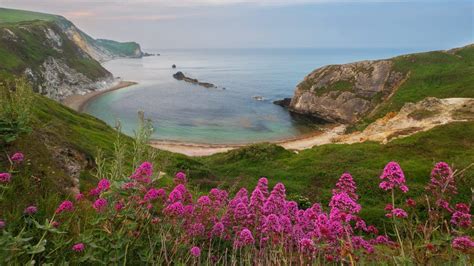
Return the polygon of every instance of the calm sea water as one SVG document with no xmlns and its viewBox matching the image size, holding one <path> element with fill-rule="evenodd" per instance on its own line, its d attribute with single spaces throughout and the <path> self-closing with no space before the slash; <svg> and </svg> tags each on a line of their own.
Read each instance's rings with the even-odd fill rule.
<svg viewBox="0 0 474 266">
<path fill-rule="evenodd" d="M 327 64 L 344 63 L 361 60 L 386 58 L 414 51 L 407 50 L 378 49 L 240 49 L 225 49 L 221 50 L 159 50 L 160 56 L 137 59 L 120 59 L 107 62 L 103 65 L 116 76 L 126 80 L 135 81 L 140 84 L 102 95 L 89 102 L 85 108 L 86 112 L 114 125 L 116 120 L 120 120 L 125 133 L 132 134 L 137 125 L 137 111 L 144 111 L 146 117 L 152 120 L 155 128 L 153 139 L 196 142 L 201 143 L 246 143 L 290 138 L 313 131 L 319 127 L 317 122 L 291 115 L 283 108 L 272 103 L 275 100 L 292 96 L 296 85 L 309 73 L 316 68 Z M 188 76 L 217 85 L 217 89 L 210 89 L 176 80 L 171 76 L 178 71 L 182 71 Z M 264 101 L 256 101 L 253 96 L 264 96 Z M 176 63 L 176 70 L 170 67 Z"/>
</svg>

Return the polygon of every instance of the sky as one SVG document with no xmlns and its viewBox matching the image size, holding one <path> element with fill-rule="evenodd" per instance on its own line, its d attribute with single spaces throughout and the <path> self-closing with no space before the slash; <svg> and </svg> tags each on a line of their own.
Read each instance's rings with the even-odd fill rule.
<svg viewBox="0 0 474 266">
<path fill-rule="evenodd" d="M 414 0 L 410 1 L 358 0 L 0 0 L 0 7 L 23 9 L 63 15 L 92 37 L 138 42 L 146 49 L 185 48 L 292 48 L 300 47 L 317 48 L 391 48 L 446 49 L 474 42 L 474 0 Z"/>
</svg>

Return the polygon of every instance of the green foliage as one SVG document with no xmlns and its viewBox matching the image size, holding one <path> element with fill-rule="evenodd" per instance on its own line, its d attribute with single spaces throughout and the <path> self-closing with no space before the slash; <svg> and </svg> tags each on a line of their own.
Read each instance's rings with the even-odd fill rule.
<svg viewBox="0 0 474 266">
<path fill-rule="evenodd" d="M 30 84 L 23 78 L 19 78 L 15 79 L 6 79 L 0 82 L 0 138 L 1 138 L 0 142 L 7 143 L 14 141 L 17 137 L 19 135 L 30 131 L 30 126 L 31 114 L 30 110 L 33 98 L 33 93 Z"/>
</svg>

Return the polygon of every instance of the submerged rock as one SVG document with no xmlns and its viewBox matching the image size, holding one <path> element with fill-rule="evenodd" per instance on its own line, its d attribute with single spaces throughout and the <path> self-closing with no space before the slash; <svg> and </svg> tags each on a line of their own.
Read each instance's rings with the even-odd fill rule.
<svg viewBox="0 0 474 266">
<path fill-rule="evenodd" d="M 266 99 L 262 96 L 256 95 L 258 96 L 252 96 L 253 99 L 259 101 L 263 101 Z"/>
</svg>

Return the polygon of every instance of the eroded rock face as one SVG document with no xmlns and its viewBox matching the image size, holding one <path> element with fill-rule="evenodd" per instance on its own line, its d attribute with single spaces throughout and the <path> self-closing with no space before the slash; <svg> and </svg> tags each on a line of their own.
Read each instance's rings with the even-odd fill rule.
<svg viewBox="0 0 474 266">
<path fill-rule="evenodd" d="M 364 61 L 340 65 L 331 65 L 320 68 L 309 74 L 297 87 L 289 107 L 291 111 L 315 116 L 330 122 L 336 122 L 348 124 L 356 122 L 376 107 L 383 99 L 387 97 L 398 87 L 405 77 L 392 69 L 392 61 L 388 60 L 379 60 L 375 61 Z"/>
</svg>

